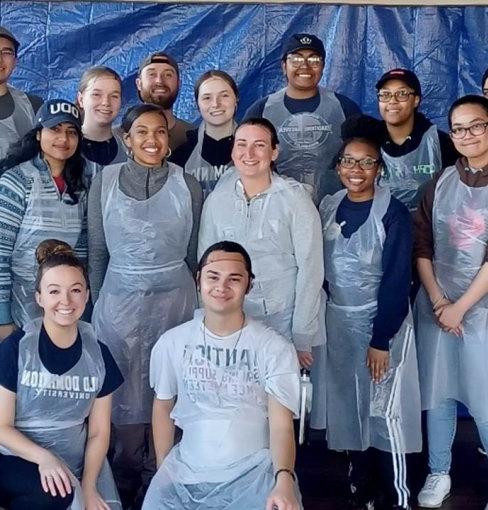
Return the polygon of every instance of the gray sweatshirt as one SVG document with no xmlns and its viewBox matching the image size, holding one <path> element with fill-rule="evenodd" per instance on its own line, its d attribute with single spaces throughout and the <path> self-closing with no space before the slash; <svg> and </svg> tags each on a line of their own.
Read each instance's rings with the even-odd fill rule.
<svg viewBox="0 0 488 510">
<path fill-rule="evenodd" d="M 95 303 L 104 280 L 110 256 L 107 247 L 104 229 L 101 199 L 102 181 L 103 171 L 95 176 L 92 182 L 88 199 L 88 265 L 92 302 Z M 166 184 L 169 168 L 166 162 L 162 167 L 150 168 L 140 165 L 130 158 L 121 168 L 119 179 L 120 190 L 126 195 L 137 200 L 146 200 L 158 192 Z M 203 198 L 201 187 L 197 180 L 192 175 L 184 173 L 184 178 L 192 198 L 193 226 L 187 253 L 186 261 L 192 272 L 196 270 L 197 262 L 196 258 L 197 254 L 198 234 Z"/>
</svg>

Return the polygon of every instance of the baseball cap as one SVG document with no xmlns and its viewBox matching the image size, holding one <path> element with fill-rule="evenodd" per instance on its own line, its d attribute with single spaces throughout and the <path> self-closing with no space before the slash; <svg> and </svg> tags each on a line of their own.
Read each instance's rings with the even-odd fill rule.
<svg viewBox="0 0 488 510">
<path fill-rule="evenodd" d="M 53 127 L 64 122 L 72 123 L 81 132 L 81 117 L 79 109 L 72 103 L 64 99 L 53 99 L 45 102 L 38 111 L 36 117 L 38 126 L 49 128 Z"/>
<path fill-rule="evenodd" d="M 179 68 L 177 62 L 169 55 L 163 52 L 155 52 L 144 59 L 140 64 L 138 73 L 140 75 L 143 69 L 149 65 L 155 63 L 164 63 L 169 65 L 174 68 L 179 77 Z"/>
<path fill-rule="evenodd" d="M 487 68 L 484 73 L 482 77 L 481 87 L 483 88 L 487 79 L 488 79 L 488 68 Z"/>
<path fill-rule="evenodd" d="M 379 90 L 383 87 L 386 82 L 390 80 L 399 80 L 403 82 L 408 86 L 413 89 L 416 95 L 421 96 L 421 86 L 418 78 L 415 73 L 407 69 L 401 68 L 397 68 L 390 70 L 383 75 L 376 84 L 376 89 Z"/>
<path fill-rule="evenodd" d="M 4 27 L 0 26 L 0 36 L 9 40 L 14 44 L 15 53 L 17 54 L 20 44 L 18 41 L 11 32 Z"/>
<path fill-rule="evenodd" d="M 325 58 L 325 50 L 324 46 L 322 42 L 319 38 L 314 35 L 305 33 L 293 34 L 289 39 L 288 39 L 283 48 L 283 54 L 282 59 L 285 59 L 288 54 L 295 52 L 301 49 L 308 49 L 313 50 L 319 55 L 323 58 Z"/>
</svg>

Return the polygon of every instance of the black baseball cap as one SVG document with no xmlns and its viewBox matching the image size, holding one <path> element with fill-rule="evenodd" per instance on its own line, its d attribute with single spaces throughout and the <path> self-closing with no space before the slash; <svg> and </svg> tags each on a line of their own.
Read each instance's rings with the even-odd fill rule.
<svg viewBox="0 0 488 510">
<path fill-rule="evenodd" d="M 0 36 L 9 40 L 14 44 L 15 53 L 17 54 L 19 49 L 20 45 L 19 41 L 17 40 L 11 32 L 4 27 L 0 26 Z"/>
<path fill-rule="evenodd" d="M 325 49 L 323 43 L 319 38 L 314 35 L 305 33 L 293 34 L 289 39 L 288 39 L 283 48 L 283 54 L 282 59 L 284 60 L 288 54 L 295 52 L 302 49 L 308 49 L 313 50 L 325 60 Z"/>
<path fill-rule="evenodd" d="M 155 52 L 144 59 L 140 64 L 138 74 L 140 75 L 143 69 L 149 65 L 155 63 L 160 63 L 167 64 L 174 68 L 179 77 L 179 68 L 176 60 L 166 53 L 162 52 Z"/>
<path fill-rule="evenodd" d="M 376 89 L 379 90 L 383 87 L 386 82 L 392 80 L 399 80 L 403 82 L 408 86 L 413 89 L 416 95 L 421 96 L 421 86 L 418 78 L 415 73 L 407 69 L 401 68 L 397 68 L 390 70 L 383 75 L 376 84 Z"/>
<path fill-rule="evenodd" d="M 482 77 L 481 86 L 483 88 L 484 88 L 486 80 L 488 79 L 488 68 L 487 68 L 484 73 Z"/>
<path fill-rule="evenodd" d="M 72 103 L 64 99 L 53 99 L 45 102 L 39 109 L 36 116 L 37 125 L 41 127 L 50 128 L 65 122 L 71 123 L 81 132 L 81 117 L 79 109 Z"/>
</svg>

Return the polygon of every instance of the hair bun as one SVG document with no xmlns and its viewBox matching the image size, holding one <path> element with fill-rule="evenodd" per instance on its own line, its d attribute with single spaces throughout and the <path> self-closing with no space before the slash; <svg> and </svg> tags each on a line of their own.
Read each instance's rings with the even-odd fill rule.
<svg viewBox="0 0 488 510">
<path fill-rule="evenodd" d="M 341 134 L 343 141 L 352 138 L 363 138 L 371 140 L 377 144 L 381 143 L 382 122 L 375 118 L 370 116 L 360 114 L 362 115 L 355 115 L 350 117 L 344 121 L 341 127 Z"/>
<path fill-rule="evenodd" d="M 75 255 L 74 251 L 70 245 L 66 242 L 55 239 L 48 239 L 41 242 L 36 249 L 35 255 L 37 261 L 39 265 L 43 264 L 46 260 L 55 255 L 64 255 L 73 256 Z"/>
</svg>

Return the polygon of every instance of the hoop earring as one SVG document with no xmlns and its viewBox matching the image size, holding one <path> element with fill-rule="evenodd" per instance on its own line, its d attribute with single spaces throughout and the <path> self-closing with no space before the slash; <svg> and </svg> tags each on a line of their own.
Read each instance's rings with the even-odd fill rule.
<svg viewBox="0 0 488 510">
<path fill-rule="evenodd" d="M 172 152 L 170 147 L 168 147 L 168 151 L 165 157 L 168 158 L 171 156 Z"/>
</svg>

